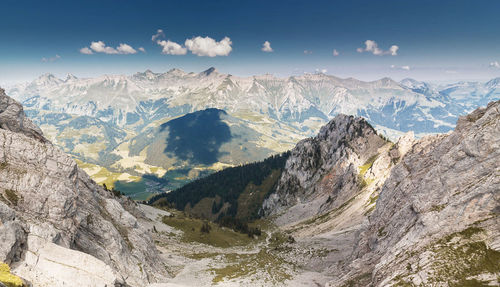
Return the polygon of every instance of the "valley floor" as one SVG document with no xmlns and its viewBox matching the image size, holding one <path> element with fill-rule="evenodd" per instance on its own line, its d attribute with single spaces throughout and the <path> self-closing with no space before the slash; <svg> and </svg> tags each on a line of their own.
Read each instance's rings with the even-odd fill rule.
<svg viewBox="0 0 500 287">
<path fill-rule="evenodd" d="M 263 231 L 260 237 L 251 238 L 245 235 L 209 222 L 211 229 L 209 234 L 200 232 L 203 221 L 186 216 L 181 212 L 173 210 L 163 210 L 141 204 L 141 207 L 150 221 L 144 222 L 151 230 L 158 249 L 172 279 L 167 282 L 149 285 L 152 287 L 185 286 L 324 286 L 331 278 L 313 269 L 321 270 L 330 257 L 329 255 L 338 251 L 320 247 L 330 245 L 330 240 L 318 237 L 303 238 L 296 240 L 286 232 L 265 221 L 255 222 Z M 339 236 L 345 238 L 350 236 L 350 231 Z"/>
</svg>

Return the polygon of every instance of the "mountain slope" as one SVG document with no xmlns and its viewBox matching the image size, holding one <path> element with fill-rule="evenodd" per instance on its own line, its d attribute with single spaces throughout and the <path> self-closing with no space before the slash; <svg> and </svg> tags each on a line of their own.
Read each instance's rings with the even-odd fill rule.
<svg viewBox="0 0 500 287">
<path fill-rule="evenodd" d="M 350 273 L 339 281 L 332 282 L 331 286 L 337 286 L 361 274 L 370 272 L 366 280 L 375 286 L 389 286 L 395 284 L 412 284 L 416 286 L 426 286 L 432 284 L 446 284 L 450 286 L 482 286 L 486 284 L 499 284 L 498 277 L 500 270 L 499 212 L 500 168 L 500 102 L 491 102 L 487 108 L 477 110 L 465 117 L 461 117 L 454 132 L 449 135 L 424 138 L 413 146 L 411 150 L 394 169 L 382 188 L 375 210 L 369 219 L 369 225 L 363 229 L 354 250 L 352 260 L 357 258 L 350 267 Z"/>
<path fill-rule="evenodd" d="M 141 286 L 165 277 L 165 270 L 162 265 L 153 242 L 147 230 L 137 223 L 142 214 L 134 203 L 122 197 L 116 197 L 110 192 L 99 186 L 82 171 L 71 158 L 45 139 L 39 129 L 24 116 L 22 106 L 5 95 L 4 90 L 0 89 L 0 224 L 2 243 L 0 247 L 0 261 L 10 264 L 15 274 L 35 283 L 35 286 L 124 286 L 128 285 Z"/>
<path fill-rule="evenodd" d="M 299 142 L 292 151 L 290 157 L 287 161 L 284 172 L 279 181 L 276 190 L 264 204 L 263 209 L 267 215 L 278 215 L 279 224 L 289 223 L 316 215 L 340 206 L 358 193 L 366 184 L 359 171 L 359 167 L 377 157 L 383 147 L 390 144 L 380 137 L 373 128 L 364 119 L 351 116 L 339 115 L 323 127 L 316 137 Z"/>
</svg>

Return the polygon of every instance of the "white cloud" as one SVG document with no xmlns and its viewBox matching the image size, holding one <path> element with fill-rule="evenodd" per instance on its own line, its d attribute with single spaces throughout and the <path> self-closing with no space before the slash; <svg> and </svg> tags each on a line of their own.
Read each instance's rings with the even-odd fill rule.
<svg viewBox="0 0 500 287">
<path fill-rule="evenodd" d="M 395 69 L 400 69 L 408 71 L 411 70 L 411 67 L 407 65 L 401 66 L 391 65 L 390 68 Z"/>
<path fill-rule="evenodd" d="M 218 42 L 213 39 L 209 37 L 202 37 L 198 36 L 185 41 L 185 46 L 194 54 L 198 56 L 206 56 L 210 57 L 221 56 L 228 56 L 232 50 L 232 43 L 229 37 L 225 37 L 220 41 Z"/>
<path fill-rule="evenodd" d="M 98 41 L 96 42 L 91 42 L 90 48 L 95 52 L 99 53 L 112 54 L 118 54 L 118 51 L 115 49 L 111 47 L 106 46 L 104 42 L 102 41 Z"/>
<path fill-rule="evenodd" d="M 134 54 L 138 52 L 134 49 L 134 48 L 127 44 L 122 43 L 116 48 L 111 47 L 107 46 L 106 45 L 103 41 L 99 41 L 95 42 L 91 42 L 90 48 L 86 47 L 80 49 L 80 53 L 85 54 L 101 53 L 110 54 Z"/>
<path fill-rule="evenodd" d="M 393 45 L 389 48 L 389 52 L 391 56 L 396 56 L 397 54 L 398 49 L 399 51 L 399 46 L 395 45 Z"/>
<path fill-rule="evenodd" d="M 93 54 L 92 50 L 87 47 L 83 47 L 85 48 L 82 48 L 79 50 L 81 54 L 86 54 L 88 55 Z"/>
<path fill-rule="evenodd" d="M 153 38 L 151 38 L 154 43 L 157 39 L 161 38 L 164 38 L 165 36 L 165 35 L 162 29 L 158 29 L 156 34 L 151 37 Z"/>
<path fill-rule="evenodd" d="M 327 73 L 327 69 L 323 69 L 325 68 L 321 69 L 318 68 L 316 69 L 315 70 L 316 73 L 326 74 Z"/>
<path fill-rule="evenodd" d="M 313 53 L 312 51 L 308 50 L 304 50 L 304 52 L 302 52 L 306 55 L 309 55 Z"/>
<path fill-rule="evenodd" d="M 260 49 L 264 52 L 273 52 L 273 50 L 271 46 L 271 43 L 269 41 L 265 41 L 263 44 L 262 48 Z"/>
<path fill-rule="evenodd" d="M 333 56 L 339 56 L 340 54 L 335 48 L 333 51 Z"/>
<path fill-rule="evenodd" d="M 489 63 L 489 67 L 493 68 L 497 68 L 500 69 L 500 63 L 498 61 L 494 61 Z"/>
<path fill-rule="evenodd" d="M 146 51 L 144 47 L 139 47 L 138 50 L 144 53 L 146 53 Z"/>
<path fill-rule="evenodd" d="M 372 54 L 381 56 L 382 55 L 389 55 L 396 56 L 399 49 L 399 46 L 395 45 L 393 45 L 388 49 L 390 50 L 385 51 L 379 48 L 377 43 L 375 41 L 371 40 L 366 40 L 365 43 L 365 48 L 357 48 L 356 51 L 360 53 L 367 52 L 372 53 Z"/>
<path fill-rule="evenodd" d="M 122 42 L 117 48 L 118 53 L 121 54 L 134 54 L 138 52 L 128 44 L 123 44 Z"/>
<path fill-rule="evenodd" d="M 60 59 L 62 57 L 57 54 L 53 57 L 47 58 L 43 57 L 42 60 L 42 62 L 54 62 Z"/>
<path fill-rule="evenodd" d="M 166 40 L 156 41 L 158 45 L 162 46 L 162 52 L 163 54 L 174 55 L 184 55 L 187 53 L 187 49 L 179 44 L 171 41 L 170 40 L 164 41 Z"/>
</svg>

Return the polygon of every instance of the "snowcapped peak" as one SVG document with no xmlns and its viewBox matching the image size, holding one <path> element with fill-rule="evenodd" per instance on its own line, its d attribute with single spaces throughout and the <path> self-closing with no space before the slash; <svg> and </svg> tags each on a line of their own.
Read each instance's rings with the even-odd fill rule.
<svg viewBox="0 0 500 287">
<path fill-rule="evenodd" d="M 149 69 L 147 69 L 147 70 L 141 73 L 139 72 L 135 74 L 134 73 L 134 77 L 140 79 L 155 80 L 157 77 L 159 75 L 153 72 Z"/>
<path fill-rule="evenodd" d="M 500 77 L 496 77 L 498 78 L 495 78 L 487 82 L 486 82 L 485 86 L 489 88 L 500 88 Z"/>
<path fill-rule="evenodd" d="M 67 75 L 65 81 L 66 82 L 73 80 L 79 79 L 77 77 L 70 73 L 68 74 Z"/>
<path fill-rule="evenodd" d="M 174 68 L 172 69 L 167 72 L 168 75 L 181 76 L 185 76 L 187 73 L 186 72 L 182 70 L 177 68 Z"/>
<path fill-rule="evenodd" d="M 41 85 L 57 84 L 61 82 L 61 80 L 57 78 L 57 77 L 50 73 L 45 73 L 36 79 L 35 82 L 36 84 Z"/>
<path fill-rule="evenodd" d="M 385 77 L 378 80 L 371 82 L 377 86 L 384 87 L 389 87 L 393 88 L 401 86 L 400 85 L 392 79 L 388 77 Z"/>
</svg>

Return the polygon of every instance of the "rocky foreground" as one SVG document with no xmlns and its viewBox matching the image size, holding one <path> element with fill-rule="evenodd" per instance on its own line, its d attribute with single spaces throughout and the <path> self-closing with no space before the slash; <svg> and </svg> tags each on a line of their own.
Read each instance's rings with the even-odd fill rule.
<svg viewBox="0 0 500 287">
<path fill-rule="evenodd" d="M 122 198 L 115 197 L 112 193 L 95 184 L 86 173 L 79 169 L 73 159 L 45 139 L 40 129 L 25 117 L 22 106 L 5 95 L 4 91 L 0 90 L 0 260 L 10 265 L 13 273 L 36 286 L 143 286 L 149 282 L 159 280 L 165 276 L 165 269 L 158 256 L 158 252 L 147 230 L 137 222 L 142 215 L 135 203 Z"/>
</svg>

